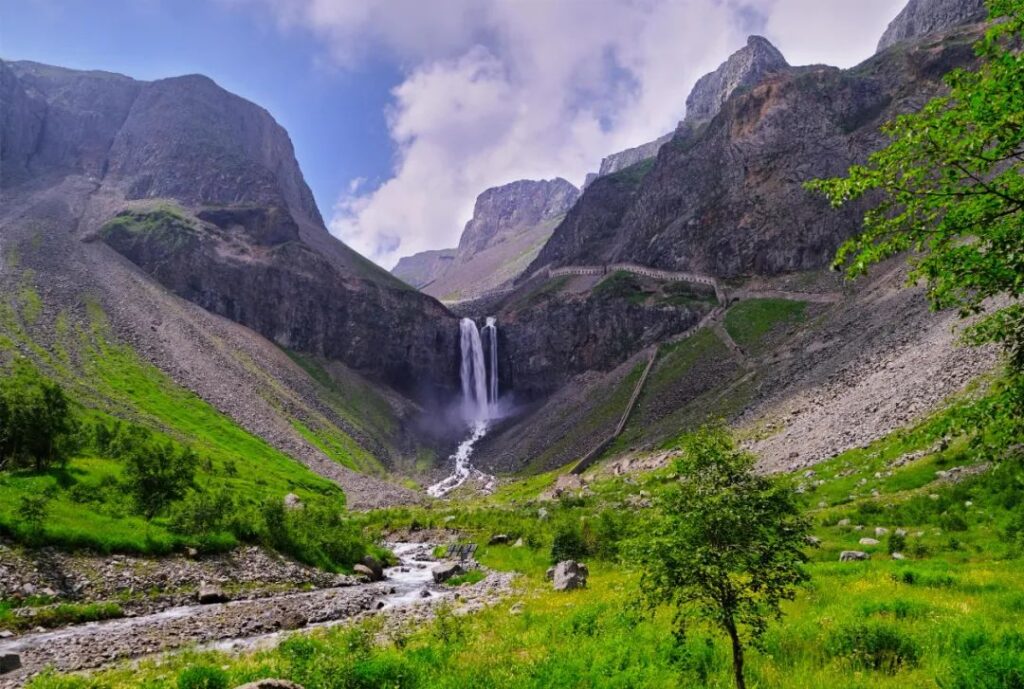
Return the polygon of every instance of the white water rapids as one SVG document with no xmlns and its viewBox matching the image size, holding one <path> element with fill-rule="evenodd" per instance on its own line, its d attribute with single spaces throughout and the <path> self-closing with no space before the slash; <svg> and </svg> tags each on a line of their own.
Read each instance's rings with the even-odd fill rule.
<svg viewBox="0 0 1024 689">
<path fill-rule="evenodd" d="M 460 375 L 463 417 L 469 424 L 469 434 L 448 459 L 455 461 L 452 474 L 428 488 L 428 494 L 434 497 L 442 497 L 463 484 L 474 472 L 484 478 L 488 485 L 493 485 L 493 478 L 473 468 L 470 460 L 475 444 L 486 435 L 489 422 L 497 417 L 499 392 L 498 383 L 498 356 L 497 327 L 495 318 L 488 317 L 483 331 L 487 340 L 489 366 L 485 365 L 484 344 L 480 331 L 473 319 L 463 318 L 460 323 Z"/>
</svg>

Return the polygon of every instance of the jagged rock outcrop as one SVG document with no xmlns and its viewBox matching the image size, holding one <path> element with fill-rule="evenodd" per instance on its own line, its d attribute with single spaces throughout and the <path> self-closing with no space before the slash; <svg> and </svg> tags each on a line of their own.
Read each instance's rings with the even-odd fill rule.
<svg viewBox="0 0 1024 689">
<path fill-rule="evenodd" d="M 17 61 L 3 65 L 4 171 L 10 154 L 14 178 L 4 183 L 73 174 L 83 175 L 95 186 L 78 227 L 81 238 L 100 238 L 175 293 L 210 311 L 252 328 L 280 346 L 331 358 L 407 394 L 428 392 L 439 395 L 454 390 L 457 381 L 453 318 L 437 302 L 409 289 L 329 235 L 298 166 L 289 136 L 265 110 L 224 90 L 208 78 L 195 75 L 145 82 L 103 72 L 82 72 Z"/>
<path fill-rule="evenodd" d="M 943 31 L 961 24 L 984 20 L 986 12 L 984 0 L 910 0 L 906 6 L 888 26 L 878 44 L 877 50 L 880 52 L 900 42 Z"/>
<path fill-rule="evenodd" d="M 896 114 L 912 110 L 945 88 L 941 78 L 952 68 L 973 64 L 974 56 L 971 44 L 979 32 L 970 27 L 955 31 L 938 45 L 908 44 L 904 50 L 887 51 L 848 71 L 830 67 L 778 68 L 754 85 L 749 82 L 726 100 L 719 113 L 703 126 L 682 126 L 632 192 L 613 194 L 601 178 L 591 185 L 530 267 L 622 261 L 724 277 L 818 269 L 828 265 L 840 243 L 860 229 L 863 208 L 853 205 L 834 212 L 821 196 L 803 187 L 811 179 L 840 175 L 885 143 L 878 127 Z M 691 124 L 717 100 L 700 97 L 690 114 Z M 735 72 L 722 66 L 717 82 L 731 82 L 723 75 Z M 759 40 L 750 41 L 759 53 L 768 50 Z"/>
<path fill-rule="evenodd" d="M 761 82 L 769 74 L 786 69 L 789 65 L 780 51 L 765 38 L 758 36 L 750 36 L 745 47 L 734 53 L 716 70 L 699 78 L 686 100 L 686 114 L 683 124 L 696 126 L 711 120 L 735 91 L 748 88 Z"/>
<path fill-rule="evenodd" d="M 565 179 L 557 178 L 552 180 L 522 180 L 486 190 L 477 197 L 472 218 L 467 222 L 454 256 L 449 260 L 436 255 L 445 252 L 424 252 L 402 260 L 392 273 L 399 276 L 402 271 L 421 271 L 427 274 L 426 266 L 436 267 L 436 274 L 419 286 L 425 293 L 439 298 L 456 300 L 474 297 L 516 279 L 535 257 L 557 224 L 578 198 L 579 190 Z"/>
<path fill-rule="evenodd" d="M 410 256 L 401 258 L 398 263 L 391 271 L 393 275 L 410 285 L 418 289 L 422 288 L 448 271 L 456 254 L 456 249 L 441 249 L 421 252 Z"/>
<path fill-rule="evenodd" d="M 602 159 L 598 174 L 599 177 L 614 173 L 643 161 L 656 157 L 658 152 L 663 145 L 672 139 L 674 133 L 670 132 L 653 141 L 609 155 Z"/>
</svg>

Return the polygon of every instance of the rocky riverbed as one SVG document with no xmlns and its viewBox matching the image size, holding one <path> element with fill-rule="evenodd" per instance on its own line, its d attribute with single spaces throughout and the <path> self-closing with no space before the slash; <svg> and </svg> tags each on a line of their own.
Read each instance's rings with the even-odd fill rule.
<svg viewBox="0 0 1024 689">
<path fill-rule="evenodd" d="M 340 586 L 204 605 L 194 604 L 167 608 L 157 612 L 103 622 L 82 624 L 50 631 L 39 631 L 0 640 L 0 657 L 17 655 L 21 667 L 0 677 L 0 689 L 12 689 L 23 686 L 35 674 L 48 666 L 64 672 L 94 669 L 113 663 L 195 646 L 232 651 L 244 651 L 274 645 L 289 631 L 356 621 L 371 615 L 387 615 L 385 629 L 427 621 L 440 603 L 452 603 L 458 613 L 472 612 L 496 601 L 510 590 L 512 574 L 493 572 L 476 584 L 454 588 L 434 583 L 430 568 L 435 564 L 432 544 L 395 543 L 390 544 L 400 561 L 397 566 L 386 569 L 384 581 L 360 584 L 348 577 L 339 580 Z"/>
</svg>

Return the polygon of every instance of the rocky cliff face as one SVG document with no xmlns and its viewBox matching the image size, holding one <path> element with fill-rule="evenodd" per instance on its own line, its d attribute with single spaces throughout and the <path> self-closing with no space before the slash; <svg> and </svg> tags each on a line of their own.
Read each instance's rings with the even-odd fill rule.
<svg viewBox="0 0 1024 689">
<path fill-rule="evenodd" d="M 522 180 L 486 190 L 477 197 L 472 218 L 467 223 L 461 236 L 456 259 L 458 263 L 464 263 L 481 251 L 502 241 L 523 229 L 535 226 L 546 220 L 562 215 L 570 209 L 579 195 L 579 190 L 565 179 L 557 178 L 553 180 Z"/>
<path fill-rule="evenodd" d="M 880 52 L 900 42 L 946 30 L 958 25 L 984 19 L 986 15 L 984 0 L 911 0 L 889 25 L 879 42 L 877 50 Z"/>
<path fill-rule="evenodd" d="M 887 51 L 848 71 L 822 66 L 777 69 L 755 84 L 736 90 L 707 124 L 680 128 L 630 194 L 613 194 L 598 181 L 590 187 L 535 261 L 534 265 L 629 261 L 672 270 L 682 270 L 727 277 L 816 269 L 826 266 L 840 243 L 860 228 L 861 209 L 852 206 L 834 213 L 820 196 L 806 190 L 803 183 L 814 178 L 839 175 L 884 143 L 878 127 L 895 114 L 913 109 L 943 90 L 942 76 L 954 67 L 972 64 L 976 28 L 955 30 L 939 45 L 908 44 L 903 50 Z M 691 125 L 718 100 L 702 96 L 689 99 L 695 106 L 687 115 Z M 724 75 L 736 73 L 726 64 L 717 73 L 716 83 L 733 83 Z M 771 53 L 761 40 L 751 40 L 757 54 Z M 593 219 L 581 222 L 586 211 Z M 767 64 L 781 65 L 777 58 Z"/>
<path fill-rule="evenodd" d="M 456 249 L 442 249 L 425 251 L 406 257 L 401 258 L 391 272 L 396 277 L 419 290 L 448 271 L 456 254 Z"/>
<path fill-rule="evenodd" d="M 723 105 L 736 90 L 748 88 L 763 81 L 767 75 L 786 69 L 788 64 L 781 52 L 765 38 L 758 36 L 750 36 L 746 46 L 733 54 L 716 70 L 700 78 L 696 83 L 686 101 L 686 113 L 684 124 L 696 126 L 709 121 L 718 113 Z"/>
<path fill-rule="evenodd" d="M 94 187 L 76 230 L 82 239 L 100 238 L 171 290 L 213 312 L 248 326 L 281 346 L 339 360 L 357 371 L 406 393 L 446 394 L 457 388 L 456 322 L 436 301 L 409 289 L 329 235 L 299 169 L 289 137 L 265 110 L 225 91 L 203 76 L 188 76 L 145 83 L 107 73 L 74 71 L 30 63 L 2 64 L 3 167 L 8 199 L 33 192 L 47 180 L 82 174 Z"/>
</svg>

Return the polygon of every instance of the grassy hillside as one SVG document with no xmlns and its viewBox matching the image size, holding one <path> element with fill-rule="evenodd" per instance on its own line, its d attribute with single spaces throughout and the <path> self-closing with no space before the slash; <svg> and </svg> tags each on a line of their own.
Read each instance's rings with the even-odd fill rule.
<svg viewBox="0 0 1024 689">
<path fill-rule="evenodd" d="M 985 470 L 961 441 L 943 442 L 943 416 L 785 479 L 798 486 L 821 546 L 807 548 L 811 581 L 785 609 L 784 620 L 771 626 L 763 647 L 748 658 L 749 686 L 785 689 L 817 689 L 822 687 L 991 689 L 1019 687 L 1024 675 L 1024 643 L 1019 622 L 1024 611 L 1023 521 L 1024 485 L 1019 465 L 1011 463 Z M 236 657 L 212 654 L 178 656 L 159 664 L 145 662 L 140 669 L 107 671 L 93 681 L 53 677 L 37 678 L 32 689 L 103 687 L 174 687 L 181 672 L 197 666 L 221 668 L 229 686 L 264 676 L 288 677 L 311 689 L 374 686 L 411 687 L 730 687 L 732 680 L 728 646 L 721 634 L 695 622 L 684 640 L 673 636 L 669 611 L 638 605 L 638 572 L 631 564 L 629 539 L 643 529 L 647 501 L 675 478 L 671 468 L 626 478 L 593 478 L 584 492 L 541 504 L 534 497 L 555 479 L 549 474 L 506 487 L 489 499 L 439 510 L 406 509 L 375 512 L 370 519 L 380 530 L 413 525 L 460 528 L 466 540 L 483 543 L 495 532 L 523 538 L 525 546 L 482 546 L 479 558 L 488 566 L 522 572 L 515 597 L 492 609 L 466 617 L 443 616 L 433 624 L 373 641 L 374 624 L 291 637 L 280 649 Z M 557 594 L 544 579 L 554 536 L 575 530 L 592 573 L 587 590 Z M 871 560 L 838 563 L 838 551 L 853 548 L 870 550 Z M 859 546 L 859 538 L 874 537 L 879 528 L 878 546 Z M 898 549 L 906 559 L 893 559 L 888 551 Z M 549 513 L 538 519 L 540 505 Z"/>
<path fill-rule="evenodd" d="M 50 328 L 37 327 L 40 299 L 31 286 L 30 274 L 17 296 L 0 303 L 0 371 L 12 360 L 27 356 L 47 378 L 62 384 L 72 402 L 72 413 L 78 426 L 76 449 L 65 466 L 54 466 L 40 472 L 24 469 L 0 472 L 0 533 L 19 541 L 112 552 L 163 553 L 188 545 L 210 548 L 228 548 L 239 540 L 264 540 L 264 505 L 278 504 L 288 492 L 335 513 L 346 505 L 343 490 L 242 428 L 191 392 L 180 387 L 159 370 L 141 360 L 130 347 L 117 343 L 98 304 L 89 302 L 85 321 L 61 313 Z M 94 440 L 99 431 L 149 434 L 153 443 L 190 448 L 199 457 L 191 495 L 206 494 L 224 496 L 229 506 L 219 523 L 202 532 L 171 528 L 176 506 L 147 521 L 142 517 L 125 488 L 125 463 Z M 333 567 L 345 564 L 299 545 L 280 539 L 276 546 L 318 564 Z M 44 496 L 46 514 L 40 529 L 27 524 L 23 510 L 25 498 Z M 340 460 L 366 455 L 354 442 L 322 437 L 319 441 L 339 443 L 332 455 Z"/>
</svg>

